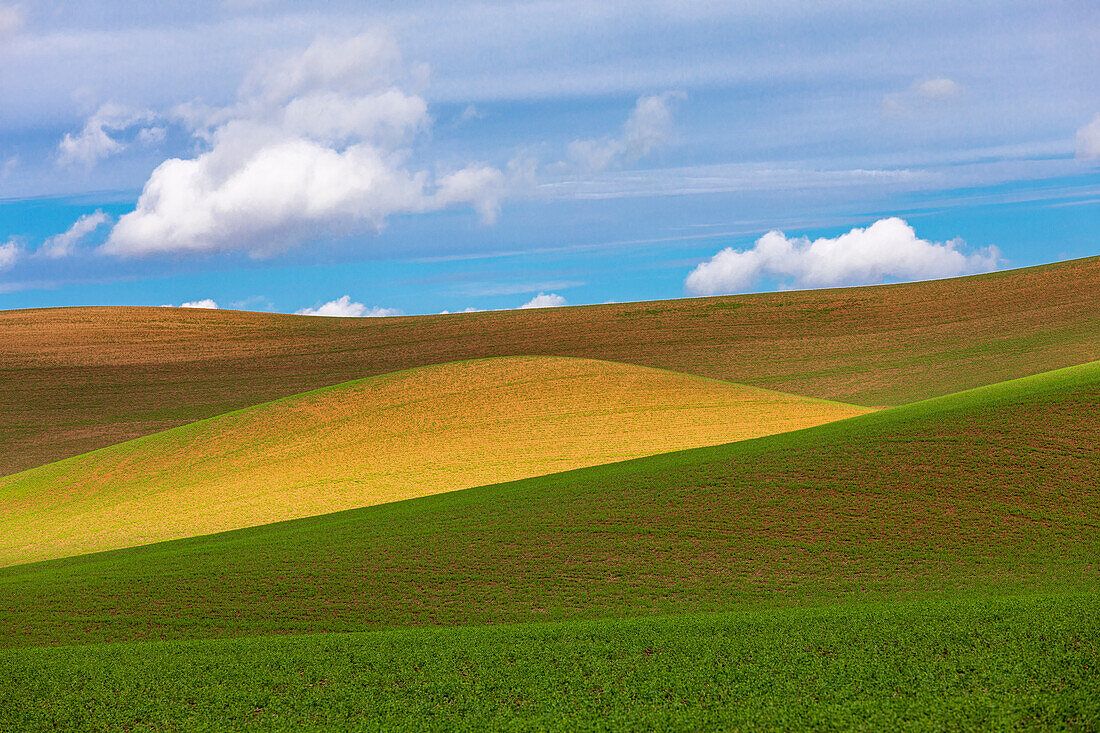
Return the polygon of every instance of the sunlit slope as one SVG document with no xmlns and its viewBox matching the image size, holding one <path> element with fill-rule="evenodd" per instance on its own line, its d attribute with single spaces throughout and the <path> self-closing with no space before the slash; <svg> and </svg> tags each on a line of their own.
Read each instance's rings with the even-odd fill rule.
<svg viewBox="0 0 1100 733">
<path fill-rule="evenodd" d="M 353 382 L 236 412 L 0 479 L 0 563 L 8 564 L 154 542 L 320 514 L 686 448 L 723 443 L 807 427 L 868 412 L 867 408 L 804 398 L 660 370 L 591 360 L 545 357 L 513 357 L 432 366 Z"/>
<path fill-rule="evenodd" d="M 836 600 L 1098 587 L 1100 580 L 1100 363 L 1092 363 L 794 432 L 715 447 L 703 448 L 210 536 L 0 569 L 0 644 L 13 645 L 371 629 L 397 625 L 488 623 L 718 610 L 762 604 L 797 604 Z"/>
<path fill-rule="evenodd" d="M 973 277 L 899 285 L 547 309 L 381 319 L 326 319 L 268 314 L 151 308 L 74 308 L 0 312 L 0 474 L 11 473 L 227 411 L 358 378 L 424 365 L 478 357 L 532 354 L 587 357 L 669 369 L 808 396 L 868 405 L 895 405 L 1058 368 L 1100 359 L 1100 257 Z"/>
</svg>

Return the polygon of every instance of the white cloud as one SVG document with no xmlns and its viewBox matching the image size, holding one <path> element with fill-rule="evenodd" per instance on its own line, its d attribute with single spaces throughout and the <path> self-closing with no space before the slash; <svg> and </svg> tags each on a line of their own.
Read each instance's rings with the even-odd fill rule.
<svg viewBox="0 0 1100 733">
<path fill-rule="evenodd" d="M 217 303 L 211 298 L 201 299 L 201 300 L 185 302 L 180 305 L 180 308 L 207 309 L 218 309 L 219 307 Z"/>
<path fill-rule="evenodd" d="M 540 293 L 523 305 L 519 306 L 520 309 L 556 307 L 565 306 L 567 303 L 564 297 L 554 293 Z"/>
<path fill-rule="evenodd" d="M 571 163 L 580 170 L 591 173 L 631 164 L 651 153 L 666 143 L 672 131 L 672 101 L 684 97 L 680 92 L 667 92 L 663 94 L 639 97 L 625 124 L 619 137 L 594 140 L 575 140 L 568 147 L 568 155 Z"/>
<path fill-rule="evenodd" d="M 453 311 L 444 310 L 440 312 L 441 315 L 452 314 L 460 314 L 467 313 L 484 312 L 484 309 L 475 308 L 471 306 L 459 311 L 451 312 Z"/>
<path fill-rule="evenodd" d="M 172 308 L 207 309 L 218 309 L 219 307 L 217 303 L 213 299 L 207 298 L 205 299 L 185 302 L 178 306 L 171 304 L 164 304 L 158 307 L 167 308 Z"/>
<path fill-rule="evenodd" d="M 315 308 L 303 308 L 294 313 L 298 315 L 340 317 L 385 317 L 402 315 L 402 311 L 393 308 L 373 307 L 368 307 L 362 303 L 351 301 L 349 294 L 325 303 Z"/>
<path fill-rule="evenodd" d="M 442 208 L 457 202 L 471 202 L 483 224 L 494 224 L 500 212 L 500 200 L 505 194 L 508 182 L 503 172 L 496 168 L 478 163 L 439 178 L 437 191 L 434 198 L 436 205 Z"/>
<path fill-rule="evenodd" d="M 762 278 L 769 277 L 779 280 L 782 288 L 807 288 L 870 284 L 894 280 L 912 280 L 947 277 L 995 270 L 1002 261 L 998 248 L 990 246 L 969 254 L 961 250 L 966 244 L 959 239 L 938 243 L 918 238 L 913 228 L 900 218 L 881 219 L 865 229 L 857 228 L 837 237 L 812 240 L 801 237 L 789 238 L 780 231 L 772 231 L 759 238 L 751 248 L 744 250 L 724 249 L 695 268 L 685 280 L 685 288 L 690 294 L 703 295 L 748 291 Z"/>
<path fill-rule="evenodd" d="M 0 246 L 0 271 L 10 269 L 23 254 L 23 249 L 15 238 L 10 238 L 6 243 Z"/>
<path fill-rule="evenodd" d="M 99 227 L 111 221 L 111 217 L 100 209 L 93 213 L 80 216 L 70 228 L 62 233 L 48 237 L 38 251 L 39 255 L 52 259 L 58 259 L 72 255 L 79 244 Z"/>
<path fill-rule="evenodd" d="M 1100 159 L 1100 114 L 1096 114 L 1092 121 L 1078 129 L 1076 133 L 1076 157 L 1085 160 L 1095 160 Z"/>
<path fill-rule="evenodd" d="M 883 97 L 881 108 L 882 114 L 887 117 L 894 117 L 908 114 L 924 109 L 931 109 L 950 101 L 962 98 L 964 89 L 960 83 L 948 78 L 941 77 L 915 81 L 907 91 L 887 94 Z"/>
<path fill-rule="evenodd" d="M 25 17 L 22 8 L 17 5 L 6 5 L 0 5 L 0 38 L 13 36 L 21 30 L 25 21 Z"/>
<path fill-rule="evenodd" d="M 137 110 L 111 103 L 107 103 L 100 106 L 96 112 L 86 121 L 84 127 L 75 135 L 66 132 L 58 146 L 60 162 L 68 164 L 79 162 L 90 167 L 102 159 L 126 149 L 127 143 L 120 138 L 119 134 L 153 118 L 152 113 L 147 110 Z M 137 133 L 145 143 L 143 135 L 157 135 L 148 131 L 160 128 L 148 128 Z"/>
<path fill-rule="evenodd" d="M 480 162 L 436 178 L 408 167 L 406 145 L 430 125 L 425 100 L 399 86 L 420 84 L 421 71 L 404 67 L 394 41 L 383 35 L 366 33 L 347 39 L 319 39 L 301 53 L 257 69 L 244 83 L 238 103 L 220 110 L 185 104 L 174 111 L 176 118 L 192 126 L 197 137 L 208 142 L 208 150 L 191 159 L 170 159 L 157 166 L 146 183 L 135 210 L 121 217 L 102 250 L 118 256 L 140 256 L 158 253 L 244 250 L 254 256 L 269 256 L 310 239 L 380 229 L 391 214 L 424 212 L 460 204 L 471 204 L 484 222 L 492 223 L 498 215 L 500 199 L 518 178 Z"/>
</svg>

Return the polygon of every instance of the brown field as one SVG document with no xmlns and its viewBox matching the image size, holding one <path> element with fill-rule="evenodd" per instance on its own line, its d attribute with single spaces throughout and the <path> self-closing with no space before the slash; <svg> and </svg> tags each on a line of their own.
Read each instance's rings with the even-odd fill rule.
<svg viewBox="0 0 1100 733">
<path fill-rule="evenodd" d="M 5 565 L 149 543 L 327 513 L 693 447 L 719 444 L 812 426 L 869 412 L 868 408 L 810 399 L 644 367 L 580 359 L 522 357 L 471 361 L 411 370 L 346 384 L 252 408 L 0 479 L 0 564 Z"/>
<path fill-rule="evenodd" d="M 383 319 L 331 319 L 236 312 L 141 308 L 88 308 L 0 311 L 0 476 L 235 409 L 324 386 L 412 367 L 487 356 L 536 354 L 587 357 L 663 368 L 809 396 L 868 405 L 899 404 L 1100 358 L 1100 257 L 981 276 L 883 287 L 809 291 L 551 309 Z"/>
</svg>

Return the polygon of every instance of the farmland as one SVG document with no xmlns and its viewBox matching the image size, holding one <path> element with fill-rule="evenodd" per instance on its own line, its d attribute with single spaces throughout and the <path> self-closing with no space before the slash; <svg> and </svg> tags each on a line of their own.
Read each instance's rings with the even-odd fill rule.
<svg viewBox="0 0 1100 733">
<path fill-rule="evenodd" d="M 8 465 L 57 459 L 0 480 L 0 728 L 258 729 L 549 728 L 1095 728 L 1100 718 L 1100 564 L 1100 369 L 1095 297 L 1062 281 L 1095 271 L 1097 259 L 992 276 L 888 287 L 569 309 L 553 313 L 459 315 L 360 323 L 249 314 L 80 309 L 3 314 L 10 319 L 86 325 L 36 345 L 14 337 L 2 348 L 28 379 L 60 379 L 42 394 L 15 380 L 3 419 L 32 436 L 31 397 L 45 394 L 64 405 L 57 435 L 83 424 L 105 447 L 65 458 L 79 444 L 41 429 L 36 448 Z M 757 329 L 799 300 L 821 309 L 821 316 L 793 315 L 782 340 Z M 929 309 L 931 325 L 901 325 L 902 296 Z M 472 330 L 515 327 L 516 340 L 470 341 Z M 935 309 L 932 293 L 968 307 Z M 854 338 L 873 345 L 865 354 L 849 349 Z M 663 341 L 661 322 L 680 335 Z M 998 305 L 990 282 L 1008 294 Z"/>
<path fill-rule="evenodd" d="M 1095 436 L 1100 429 L 1100 361 L 780 435 L 656 456 L 213 535 L 0 569 L 0 639 L 9 646 L 367 630 L 390 626 L 485 624 L 727 610 L 745 606 L 810 604 L 910 598 L 939 593 L 997 593 L 1095 587 L 1098 579 L 1100 492 Z"/>
<path fill-rule="evenodd" d="M 811 397 L 870 406 L 896 405 L 1100 359 L 1100 258 L 1093 258 L 973 277 L 884 286 L 619 304 L 519 312 L 513 311 L 382 319 L 324 319 L 266 314 L 151 308 L 75 308 L 0 312 L 0 446 L 0 474 L 11 473 L 215 415 L 326 386 L 414 367 L 489 356 L 542 355 L 583 357 L 655 367 Z"/>
<path fill-rule="evenodd" d="M 235 529 L 656 454 L 785 432 L 869 412 L 866 408 L 799 397 L 653 369 L 588 360 L 547 357 L 513 357 L 433 366 L 347 383 L 206 420 L 0 479 L 0 563 L 12 564 Z"/>
<path fill-rule="evenodd" d="M 0 726 L 7 728 L 174 730 L 237 729 L 296 730 L 306 727 L 343 730 L 493 728 L 555 729 L 730 728 L 757 730 L 820 728 L 898 729 L 1047 728 L 1089 729 L 1100 716 L 1095 672 L 1100 662 L 1100 601 L 1094 593 L 856 605 L 842 608 L 773 610 L 513 626 L 422 629 L 247 639 L 20 649 L 0 652 L 0 677 L 8 681 L 0 697 Z"/>
</svg>

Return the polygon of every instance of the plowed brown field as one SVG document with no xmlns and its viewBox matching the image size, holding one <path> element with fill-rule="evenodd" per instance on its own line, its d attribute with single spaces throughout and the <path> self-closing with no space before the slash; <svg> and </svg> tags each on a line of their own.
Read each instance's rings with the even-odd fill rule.
<svg viewBox="0 0 1100 733">
<path fill-rule="evenodd" d="M 488 356 L 535 354 L 588 357 L 664 368 L 815 397 L 868 405 L 900 404 L 1100 358 L 1100 257 L 975 277 L 878 287 L 809 291 L 551 309 L 380 319 L 331 319 L 236 312 L 141 308 L 83 308 L 0 312 L 0 474 L 9 473 L 235 409 L 345 381 L 421 365 Z"/>
</svg>

